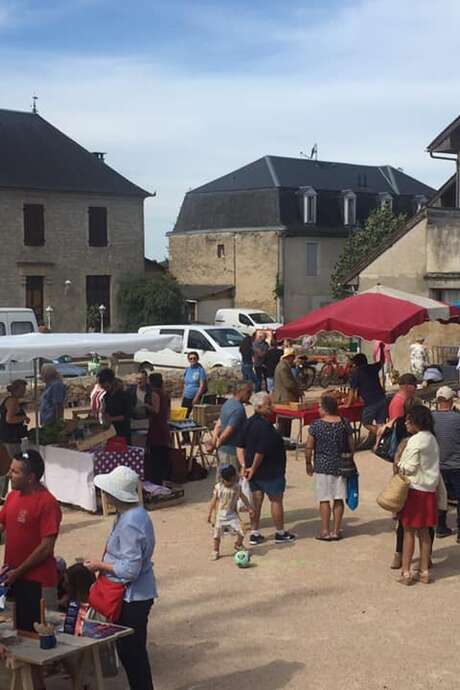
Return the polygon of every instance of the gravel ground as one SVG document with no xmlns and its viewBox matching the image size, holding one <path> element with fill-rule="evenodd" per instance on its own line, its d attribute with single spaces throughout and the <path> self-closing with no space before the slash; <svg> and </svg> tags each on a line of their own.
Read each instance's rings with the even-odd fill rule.
<svg viewBox="0 0 460 690">
<path fill-rule="evenodd" d="M 405 588 L 395 582 L 395 573 L 389 569 L 394 543 L 392 519 L 375 504 L 375 497 L 390 475 L 389 465 L 364 452 L 357 457 L 361 475 L 361 505 L 355 513 L 346 512 L 344 540 L 329 544 L 314 540 L 320 526 L 311 481 L 305 475 L 303 460 L 296 462 L 291 452 L 288 464 L 288 487 L 285 499 L 286 525 L 298 535 L 297 543 L 281 546 L 273 544 L 274 531 L 265 506 L 263 532 L 268 538 L 265 545 L 253 549 L 252 567 L 240 571 L 231 560 L 232 538 L 224 539 L 224 558 L 210 563 L 211 541 L 206 520 L 206 505 L 212 486 L 212 478 L 186 486 L 186 504 L 152 512 L 158 543 L 155 555 L 155 568 L 161 593 L 150 619 L 150 650 L 156 690 L 277 690 L 334 689 L 393 690 L 442 688 L 446 690 L 458 688 L 458 656 L 460 644 L 455 632 L 460 610 L 458 595 L 460 550 L 453 537 L 435 543 L 435 583 Z M 70 563 L 74 557 L 99 557 L 112 520 L 66 509 L 57 551 Z M 127 690 L 126 680 L 121 674 L 118 680 L 106 683 L 113 690 Z M 68 686 L 61 681 L 52 681 L 48 687 L 57 690 Z"/>
</svg>

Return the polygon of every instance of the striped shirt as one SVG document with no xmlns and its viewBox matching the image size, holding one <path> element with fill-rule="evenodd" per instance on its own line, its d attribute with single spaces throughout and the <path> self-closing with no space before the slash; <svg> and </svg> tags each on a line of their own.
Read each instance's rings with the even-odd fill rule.
<svg viewBox="0 0 460 690">
<path fill-rule="evenodd" d="M 433 414 L 435 434 L 440 448 L 440 466 L 442 470 L 452 470 L 450 469 L 460 470 L 460 414 L 452 410 L 450 411 L 435 411 Z"/>
</svg>

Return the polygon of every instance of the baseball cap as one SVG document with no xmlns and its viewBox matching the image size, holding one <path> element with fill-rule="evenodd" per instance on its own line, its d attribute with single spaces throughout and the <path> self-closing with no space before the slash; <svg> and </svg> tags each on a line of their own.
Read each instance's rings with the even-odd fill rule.
<svg viewBox="0 0 460 690">
<path fill-rule="evenodd" d="M 448 386 L 442 386 L 437 390 L 436 395 L 436 399 L 443 399 L 448 401 L 451 400 L 456 397 L 456 393 Z"/>
</svg>

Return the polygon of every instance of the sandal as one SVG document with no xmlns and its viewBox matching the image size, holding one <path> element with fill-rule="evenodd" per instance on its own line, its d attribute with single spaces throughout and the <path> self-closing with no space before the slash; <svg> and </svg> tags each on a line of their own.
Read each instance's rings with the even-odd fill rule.
<svg viewBox="0 0 460 690">
<path fill-rule="evenodd" d="M 432 583 L 432 579 L 429 571 L 422 571 L 424 572 L 419 572 L 418 577 L 419 582 L 423 584 L 428 584 Z"/>
<path fill-rule="evenodd" d="M 331 535 L 329 534 L 322 534 L 324 535 L 319 535 L 315 537 L 316 540 L 323 541 L 327 541 L 327 542 L 331 541 Z"/>
<path fill-rule="evenodd" d="M 331 533 L 330 536 L 330 540 L 333 541 L 339 541 L 343 539 L 343 535 L 342 532 L 337 532 L 339 533 Z"/>
<path fill-rule="evenodd" d="M 416 581 L 412 573 L 408 573 L 406 574 L 402 573 L 401 576 L 395 581 L 397 582 L 404 585 L 409 586 L 414 585 Z"/>
</svg>

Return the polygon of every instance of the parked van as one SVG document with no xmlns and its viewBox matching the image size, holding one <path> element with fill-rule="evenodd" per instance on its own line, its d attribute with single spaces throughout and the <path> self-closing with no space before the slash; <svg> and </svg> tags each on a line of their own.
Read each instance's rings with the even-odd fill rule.
<svg viewBox="0 0 460 690">
<path fill-rule="evenodd" d="M 225 326 L 238 329 L 242 333 L 251 335 L 258 330 L 267 330 L 274 331 L 282 325 L 264 312 L 254 309 L 233 309 L 218 309 L 215 316 L 215 324 L 219 326 Z"/>
<path fill-rule="evenodd" d="M 134 355 L 134 361 L 146 367 L 153 366 L 159 366 L 181 368 L 188 366 L 187 355 L 189 351 L 198 351 L 200 358 L 200 362 L 205 369 L 216 367 L 228 367 L 239 366 L 241 361 L 239 346 L 243 338 L 242 334 L 237 329 L 207 325 L 191 325 L 144 326 L 139 329 L 139 333 L 151 333 L 155 335 L 177 335 L 182 337 L 182 347 L 180 352 L 176 352 L 168 348 L 157 352 L 151 352 L 147 350 L 139 350 Z"/>
<path fill-rule="evenodd" d="M 19 335 L 38 331 L 38 325 L 34 311 L 27 308 L 0 308 L 0 336 L 13 335 Z M 11 362 L 0 366 L 0 385 L 6 385 L 13 380 L 19 378 L 32 378 L 34 373 L 32 360 L 29 362 Z"/>
</svg>

